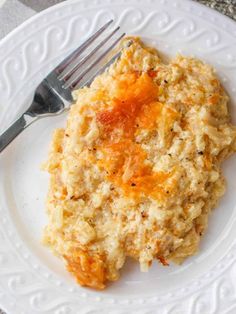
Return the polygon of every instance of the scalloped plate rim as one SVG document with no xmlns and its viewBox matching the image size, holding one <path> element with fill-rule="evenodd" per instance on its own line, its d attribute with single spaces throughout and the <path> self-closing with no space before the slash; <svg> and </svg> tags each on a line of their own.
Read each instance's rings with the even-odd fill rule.
<svg viewBox="0 0 236 314">
<path fill-rule="evenodd" d="M 1 48 L 8 44 L 8 42 L 12 41 L 12 38 L 17 37 L 17 35 L 21 33 L 29 26 L 36 21 L 41 19 L 44 16 L 56 11 L 63 7 L 67 7 L 71 4 L 83 3 L 87 0 L 71 0 L 69 1 L 60 3 L 43 11 L 32 17 L 26 21 L 0 41 L 0 48 Z M 225 19 L 223 20 L 231 27 L 236 29 L 236 25 L 234 21 L 218 12 L 201 4 L 194 2 L 190 0 L 181 0 L 182 3 L 187 3 L 194 7 L 198 7 L 201 11 L 205 11 L 207 15 L 208 14 L 216 16 L 219 20 Z M 115 2 L 124 5 L 124 2 L 122 1 L 115 0 Z M 138 4 L 138 1 L 130 0 L 134 3 L 137 2 Z M 97 6 L 92 4 L 91 7 L 94 7 Z M 8 314 L 10 314 L 10 309 L 9 307 Z M 154 1 L 153 0 L 152 5 L 156 2 Z M 181 1 L 177 0 L 177 3 Z M 63 313 L 64 314 L 63 309 L 61 313 Z M 40 28 L 39 26 L 35 29 Z M 5 308 L 4 305 L 3 308 Z M 166 1 L 167 2 L 170 0 Z M 1 55 L 0 58 L 1 60 Z"/>
</svg>

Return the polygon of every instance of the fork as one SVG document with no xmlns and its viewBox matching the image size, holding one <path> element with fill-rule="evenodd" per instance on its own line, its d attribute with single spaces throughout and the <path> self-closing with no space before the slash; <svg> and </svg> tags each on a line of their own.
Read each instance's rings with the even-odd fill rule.
<svg viewBox="0 0 236 314">
<path fill-rule="evenodd" d="M 115 55 L 93 74 L 92 73 L 95 69 L 106 56 L 118 43 L 125 35 L 125 32 L 117 38 L 113 39 L 109 45 L 92 63 L 87 62 L 117 33 L 120 28 L 119 26 L 111 32 L 84 56 L 82 55 L 103 32 L 112 24 L 113 20 L 110 20 L 97 31 L 60 63 L 37 87 L 32 102 L 28 108 L 4 133 L 0 135 L 0 152 L 2 152 L 8 145 L 11 142 L 25 129 L 35 121 L 41 118 L 57 115 L 62 113 L 69 109 L 73 99 L 72 94 L 73 90 L 81 88 L 90 85 L 96 76 L 104 72 L 115 60 L 119 58 L 121 54 L 121 50 L 116 53 Z M 83 66 L 85 69 L 80 70 Z"/>
</svg>

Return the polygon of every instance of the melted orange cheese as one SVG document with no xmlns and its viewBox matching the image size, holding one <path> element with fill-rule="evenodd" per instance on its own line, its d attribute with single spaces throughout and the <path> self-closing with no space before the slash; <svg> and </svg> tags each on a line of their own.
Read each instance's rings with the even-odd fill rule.
<svg viewBox="0 0 236 314">
<path fill-rule="evenodd" d="M 115 79 L 114 85 L 115 83 L 116 96 L 113 100 L 113 105 L 112 109 L 102 111 L 97 114 L 97 119 L 103 127 L 105 131 L 105 137 L 113 141 L 112 134 L 115 129 L 120 128 L 124 130 L 123 136 L 127 138 L 132 138 L 134 134 L 136 126 L 135 121 L 137 117 L 140 113 L 144 105 L 148 105 L 156 99 L 158 94 L 158 88 L 151 78 L 146 73 L 140 74 L 136 72 L 124 74 Z"/>
<path fill-rule="evenodd" d="M 73 250 L 72 256 L 63 256 L 67 262 L 67 267 L 68 271 L 74 274 L 76 278 L 80 285 L 98 289 L 104 289 L 105 285 L 105 271 L 104 262 L 101 257 L 97 254 L 92 255 L 87 252 L 80 249 Z"/>
<path fill-rule="evenodd" d="M 160 198 L 167 193 L 166 188 L 162 185 L 171 175 L 170 173 L 158 172 L 154 172 L 150 166 L 145 163 L 146 157 L 146 153 L 141 149 L 139 145 L 134 143 L 130 140 L 125 140 L 113 144 L 107 145 L 103 148 L 104 158 L 101 162 L 100 165 L 106 169 L 108 178 L 123 189 L 126 195 L 131 195 L 138 198 L 143 193 L 146 195 L 150 195 L 156 198 Z"/>
<path fill-rule="evenodd" d="M 97 114 L 97 119 L 103 131 L 101 145 L 101 149 L 105 157 L 98 164 L 107 171 L 109 179 L 123 189 L 126 194 L 131 194 L 137 197 L 143 193 L 158 198 L 167 193 L 163 184 L 171 175 L 170 173 L 158 172 L 154 172 L 151 167 L 147 162 L 147 155 L 140 145 L 135 142 L 135 135 L 140 127 L 145 129 L 154 129 L 163 112 L 169 120 L 169 125 L 172 125 L 175 114 L 172 109 L 164 108 L 163 104 L 158 102 L 158 87 L 152 80 L 153 73 L 149 74 L 145 73 L 129 73 L 117 78 L 116 87 L 117 92 L 116 97 L 113 101 L 113 107 L 109 110 L 103 110 Z"/>
</svg>

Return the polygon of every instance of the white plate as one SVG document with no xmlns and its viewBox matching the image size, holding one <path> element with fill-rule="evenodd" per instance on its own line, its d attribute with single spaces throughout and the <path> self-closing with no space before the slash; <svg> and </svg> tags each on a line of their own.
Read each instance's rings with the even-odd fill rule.
<svg viewBox="0 0 236 314">
<path fill-rule="evenodd" d="M 227 178 L 228 186 L 226 194 L 210 218 L 209 229 L 201 244 L 200 252 L 180 266 L 162 267 L 155 263 L 149 273 L 139 273 L 139 266 L 129 261 L 122 273 L 120 281 L 112 284 L 102 293 L 79 287 L 65 270 L 62 262 L 51 254 L 40 242 L 43 227 L 47 220 L 44 210 L 44 202 L 46 195 L 49 175 L 40 171 L 40 165 L 46 158 L 51 134 L 54 128 L 64 125 L 66 116 L 40 120 L 26 130 L 0 157 L 0 305 L 10 314 L 89 314 L 129 314 L 151 314 L 236 313 L 236 214 L 235 210 L 236 198 L 236 182 L 235 178 L 236 158 L 232 158 L 224 164 L 224 172 Z M 224 16 L 193 2 L 181 0 L 145 0 L 145 6 L 142 0 L 84 0 L 80 1 L 69 1 L 45 11 L 29 20 L 3 40 L 0 45 L 0 129 L 3 130 L 24 109 L 36 86 L 64 55 L 110 18 L 114 18 L 129 34 L 138 34 L 159 48 L 161 52 L 171 56 L 178 52 L 199 57 L 215 66 L 232 100 L 231 110 L 236 123 L 236 24 Z"/>
</svg>

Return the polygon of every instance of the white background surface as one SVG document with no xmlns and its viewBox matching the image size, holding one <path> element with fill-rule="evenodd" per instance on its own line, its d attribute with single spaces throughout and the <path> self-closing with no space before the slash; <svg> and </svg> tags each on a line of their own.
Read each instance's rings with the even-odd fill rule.
<svg viewBox="0 0 236 314">
<path fill-rule="evenodd" d="M 191 258 L 181 267 L 175 266 L 164 268 L 154 264 L 149 274 L 141 274 L 137 265 L 128 262 L 120 281 L 113 284 L 103 292 L 96 292 L 76 286 L 72 277 L 64 270 L 63 264 L 41 245 L 40 240 L 42 229 L 46 222 L 44 207 L 48 177 L 39 168 L 41 163 L 46 157 L 51 134 L 54 128 L 64 124 L 65 116 L 54 118 L 44 119 L 27 129 L 0 157 L 0 211 L 1 217 L 0 226 L 0 305 L 11 314 L 39 314 L 114 313 L 118 314 L 131 313 L 167 314 L 210 313 L 236 313 L 236 215 L 235 211 L 236 197 L 235 193 L 236 185 L 235 177 L 236 163 L 234 157 L 224 164 L 224 168 L 228 183 L 227 193 L 210 219 L 209 231 L 203 240 L 199 254 Z M 101 0 L 92 0 L 88 2 L 84 1 L 68 1 L 60 6 L 46 11 L 29 21 L 0 44 L 0 129 L 3 130 L 25 107 L 35 87 L 65 54 L 110 18 L 114 18 L 117 23 L 130 33 L 143 36 L 145 40 L 158 47 L 163 54 L 170 56 L 180 52 L 189 55 L 194 54 L 215 66 L 232 100 L 231 110 L 236 123 L 236 49 L 236 27 L 234 23 L 218 14 L 192 2 L 181 0 L 148 0 L 145 9 L 140 0 L 117 1 Z"/>
</svg>

